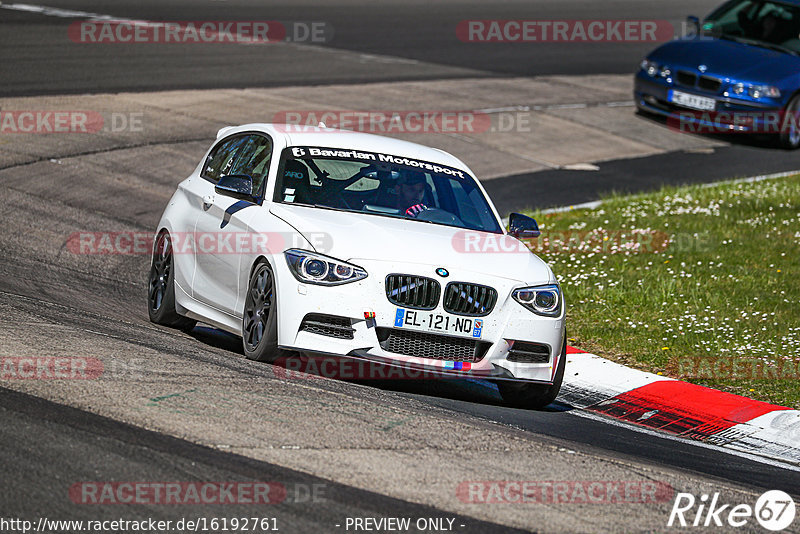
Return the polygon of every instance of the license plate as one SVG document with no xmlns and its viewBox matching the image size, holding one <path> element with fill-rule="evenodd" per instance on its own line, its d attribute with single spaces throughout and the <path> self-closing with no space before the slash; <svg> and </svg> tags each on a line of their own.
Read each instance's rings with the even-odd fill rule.
<svg viewBox="0 0 800 534">
<path fill-rule="evenodd" d="M 714 99 L 673 90 L 670 90 L 668 96 L 668 101 L 684 107 L 698 110 L 711 111 L 715 110 L 716 102 Z"/>
<path fill-rule="evenodd" d="M 396 312 L 394 327 L 399 328 L 426 331 L 480 339 L 484 324 L 482 319 L 471 318 L 418 310 L 409 310 L 398 308 Z"/>
</svg>

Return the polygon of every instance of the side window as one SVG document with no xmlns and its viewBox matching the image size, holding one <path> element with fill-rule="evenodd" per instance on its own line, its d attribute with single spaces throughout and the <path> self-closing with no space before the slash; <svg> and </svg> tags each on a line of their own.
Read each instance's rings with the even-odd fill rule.
<svg viewBox="0 0 800 534">
<path fill-rule="evenodd" d="M 271 139 L 264 135 L 253 134 L 247 136 L 230 171 L 225 174 L 243 174 L 251 176 L 253 180 L 253 190 L 255 195 L 260 195 L 262 190 L 263 185 L 269 171 L 269 165 L 271 158 L 273 145 Z"/>
<path fill-rule="evenodd" d="M 247 136 L 238 136 L 223 141 L 214 148 L 206 159 L 206 163 L 201 176 L 206 179 L 214 183 L 218 181 L 220 177 L 231 173 L 231 169 L 238 151 L 242 144 L 247 140 Z"/>
</svg>

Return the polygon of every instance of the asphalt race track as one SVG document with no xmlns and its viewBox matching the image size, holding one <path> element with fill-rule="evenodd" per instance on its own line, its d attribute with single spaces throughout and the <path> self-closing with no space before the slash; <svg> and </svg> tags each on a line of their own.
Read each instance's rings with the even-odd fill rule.
<svg viewBox="0 0 800 534">
<path fill-rule="evenodd" d="M 725 503 L 753 502 L 767 488 L 800 495 L 800 470 L 618 425 L 558 403 L 539 413 L 503 407 L 493 386 L 480 382 L 345 381 L 306 377 L 287 380 L 279 368 L 245 360 L 238 339 L 201 325 L 188 334 L 150 324 L 146 306 L 147 255 L 83 255 L 73 253 L 65 242 L 78 231 L 152 232 L 177 183 L 191 171 L 214 132 L 197 131 L 160 143 L 73 150 L 61 159 L 42 158 L 0 168 L 0 355 L 6 357 L 48 356 L 85 359 L 102 366 L 103 374 L 90 380 L 3 380 L 0 384 L 0 474 L 5 486 L 0 498 L 3 518 L 66 520 L 220 518 L 251 516 L 275 518 L 281 532 L 348 532 L 347 519 L 397 517 L 451 519 L 454 532 L 624 532 L 665 530 L 674 496 L 653 503 L 567 504 L 555 502 L 493 505 L 465 501 L 458 488 L 471 481 L 620 481 L 659 483 L 694 494 L 719 492 Z M 87 48 L 62 42 L 71 19 L 0 7 L 0 97 L 328 84 L 562 74 L 629 73 L 650 45 L 591 46 L 578 44 L 500 45 L 466 52 L 451 27 L 467 18 L 651 18 L 680 22 L 686 13 L 706 14 L 717 2 L 565 1 L 505 2 L 496 6 L 480 2 L 335 2 L 173 1 L 116 2 L 52 0 L 46 6 L 146 20 L 325 20 L 335 29 L 333 41 L 317 47 L 290 45 L 274 50 L 256 46 Z M 501 211 L 586 202 L 609 190 L 635 191 L 653 188 L 690 168 L 708 181 L 800 168 L 796 155 L 754 144 L 733 144 L 709 152 L 673 153 L 601 163 L 599 172 L 552 170 L 495 178 L 485 184 Z M 287 490 L 277 504 L 90 504 L 75 497 L 74 485 L 108 482 L 272 482 Z M 552 192 L 531 198 L 534 187 Z"/>
<path fill-rule="evenodd" d="M 291 47 L 274 47 L 265 53 L 264 47 L 227 45 L 211 47 L 155 44 L 141 47 L 97 50 L 80 43 L 64 43 L 63 37 L 73 19 L 8 10 L 0 12 L 4 26 L 0 41 L 6 56 L 0 67 L 0 94 L 49 94 L 195 88 L 244 87 L 303 84 L 356 83 L 405 79 L 461 77 L 478 74 L 485 76 L 614 73 L 632 72 L 645 52 L 652 48 L 648 43 L 607 43 L 600 48 L 594 44 L 570 43 L 506 44 L 473 47 L 465 53 L 465 45 L 456 36 L 455 28 L 459 21 L 470 19 L 653 19 L 669 21 L 679 32 L 687 14 L 704 15 L 718 4 L 712 1 L 640 2 L 632 1 L 594 2 L 590 0 L 511 1 L 500 4 L 447 0 L 438 2 L 393 0 L 378 2 L 290 1 L 265 3 L 252 0 L 195 2 L 191 0 L 124 2 L 54 0 L 42 3 L 46 6 L 144 20 L 234 20 L 324 21 L 332 27 L 330 40 L 314 46 L 325 49 L 350 51 L 357 55 L 354 61 L 332 61 L 332 54 L 299 52 Z M 416 63 L 432 64 L 421 73 Z"/>
<path fill-rule="evenodd" d="M 459 504 L 453 490 L 464 479 L 493 480 L 496 469 L 540 481 L 591 477 L 645 477 L 668 481 L 675 487 L 710 487 L 739 494 L 769 487 L 797 491 L 797 473 L 688 443 L 646 435 L 629 428 L 577 417 L 566 407 L 553 406 L 548 412 L 532 412 L 500 407 L 492 390 L 481 384 L 354 383 L 330 380 L 285 380 L 270 366 L 244 360 L 238 341 L 198 326 L 191 336 L 152 325 L 146 316 L 145 289 L 146 255 L 87 256 L 70 253 L 63 237 L 88 228 L 112 228 L 146 232 L 154 225 L 175 181 L 170 168 L 158 168 L 138 180 L 116 180 L 111 194 L 96 195 L 102 183 L 102 166 L 80 158 L 57 165 L 47 162 L 2 171 L 4 196 L 0 299 L 3 345 L 5 354 L 98 358 L 106 371 L 98 380 L 20 380 L 6 387 L 196 443 L 312 473 L 346 483 L 414 501 L 428 484 L 437 491 L 422 500 L 446 511 Z M 60 463 L 37 458 L 57 453 L 28 445 L 38 429 L 7 423 L 3 428 L 9 443 L 26 444 L 17 451 L 19 461 L 7 463 L 8 476 L 25 479 L 17 470 L 38 467 L 37 491 L 47 488 L 62 500 L 71 483 L 88 480 L 163 478 L 164 474 L 136 472 L 137 451 L 117 447 L 100 462 L 75 445 Z M 69 443 L 86 437 L 85 430 L 68 423 L 74 414 L 48 426 L 49 442 Z M 587 524 L 612 521 L 603 507 L 586 506 Z M 20 419 L 21 397 L 10 394 L 4 417 Z M 547 513 L 564 513 L 552 523 L 566 529 L 573 512 L 552 506 Z M 26 484 L 6 506 L 31 502 Z M 135 163 L 123 154 L 113 153 L 105 161 Z M 495 513 L 488 507 L 471 512 L 487 519 Z M 520 521 L 538 510 L 519 506 Z M 204 472 L 191 470 L 183 474 L 203 481 Z M 668 512 L 654 509 L 654 527 Z M 152 449 L 148 433 L 140 442 L 144 450 Z M 331 526 L 320 515 L 319 527 Z M 93 472 L 101 464 L 110 471 Z M 47 411 L 49 404 L 40 404 L 38 411 Z M 507 458 L 508 446 L 516 454 Z"/>
<path fill-rule="evenodd" d="M 401 516 L 440 518 L 446 516 L 438 510 L 323 480 L 313 476 L 190 443 L 5 389 L 0 389 L 2 430 L 0 437 L 6 460 L 2 475 L 6 485 L 25 488 L 26 499 L 4 499 L 3 517 L 32 517 L 41 513 L 41 502 L 48 502 L 47 511 L 51 519 L 68 517 L 74 520 L 112 520 L 118 518 L 118 512 L 111 507 L 86 507 L 77 510 L 68 495 L 68 477 L 59 492 L 54 492 L 53 472 L 40 469 L 46 465 L 64 465 L 64 474 L 83 480 L 150 480 L 157 481 L 183 479 L 239 481 L 258 480 L 280 481 L 286 489 L 285 498 L 268 508 L 268 516 L 275 519 L 283 530 L 298 532 L 314 531 L 324 524 L 332 526 L 344 522 L 344 518 L 381 515 L 389 510 Z M 509 532 L 508 527 L 450 514 L 456 525 L 464 525 L 463 532 Z M 146 505 L 138 508 L 137 513 L 159 521 L 179 521 L 184 514 L 173 507 Z M 239 505 L 232 510 L 228 504 L 204 506 L 203 515 L 222 517 L 250 513 L 246 504 Z M 68 461 L 77 452 L 92 460 L 87 462 Z M 31 451 L 29 443 L 40 443 L 36 451 Z M 122 462 L 114 460 L 114 456 L 125 458 Z"/>
<path fill-rule="evenodd" d="M 685 153 L 677 157 L 673 152 L 649 157 L 606 162 L 597 172 L 588 172 L 562 169 L 508 176 L 485 182 L 485 186 L 501 214 L 529 208 L 540 209 L 556 206 L 566 206 L 594 201 L 609 193 L 634 193 L 658 189 L 662 184 L 681 185 L 692 183 L 705 183 L 723 180 L 758 176 L 795 170 L 800 167 L 797 155 L 790 152 L 767 147 L 739 145 L 721 148 L 711 154 Z"/>
</svg>

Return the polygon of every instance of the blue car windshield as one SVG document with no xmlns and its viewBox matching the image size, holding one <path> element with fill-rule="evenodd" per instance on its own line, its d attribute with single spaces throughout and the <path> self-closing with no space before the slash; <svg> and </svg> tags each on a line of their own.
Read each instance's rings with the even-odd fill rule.
<svg viewBox="0 0 800 534">
<path fill-rule="evenodd" d="M 495 233 L 503 233 L 499 223 L 483 193 L 473 178 L 463 170 L 439 164 L 393 155 L 346 149 L 300 146 L 287 148 L 282 153 L 273 201 L 287 204 L 297 204 L 387 217 L 402 218 L 435 224 Z"/>
<path fill-rule="evenodd" d="M 800 8 L 794 5 L 774 1 L 752 0 L 734 0 L 725 4 L 711 14 L 703 23 L 702 30 L 704 35 L 727 39 L 772 49 L 795 55 L 800 54 Z"/>
</svg>

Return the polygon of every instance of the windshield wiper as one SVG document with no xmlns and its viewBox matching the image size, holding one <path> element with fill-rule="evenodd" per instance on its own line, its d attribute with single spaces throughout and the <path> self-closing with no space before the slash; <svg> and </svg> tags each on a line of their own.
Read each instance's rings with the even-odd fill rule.
<svg viewBox="0 0 800 534">
<path fill-rule="evenodd" d="M 354 210 L 344 208 L 340 208 L 322 204 L 313 204 L 313 208 L 318 208 L 331 210 L 345 212 L 353 212 Z"/>
<path fill-rule="evenodd" d="M 739 43 L 752 45 L 773 50 L 790 54 L 796 56 L 800 55 L 797 51 L 788 48 L 777 44 L 742 37 L 723 33 L 720 38 L 734 41 Z"/>
<path fill-rule="evenodd" d="M 352 211 L 347 209 L 330 206 L 316 203 L 314 204 L 302 202 L 279 202 L 282 204 L 292 206 L 297 206 L 310 207 L 324 209 L 339 211 L 347 212 Z"/>
</svg>

